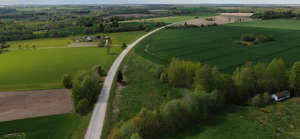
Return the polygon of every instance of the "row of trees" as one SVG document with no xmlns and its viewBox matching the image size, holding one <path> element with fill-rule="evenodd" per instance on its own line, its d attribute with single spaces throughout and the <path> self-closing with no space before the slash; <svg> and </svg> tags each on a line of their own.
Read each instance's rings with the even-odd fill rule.
<svg viewBox="0 0 300 139">
<path fill-rule="evenodd" d="M 227 103 L 242 104 L 246 104 L 250 98 L 258 94 L 261 94 L 265 92 L 270 92 L 270 93 L 288 89 L 295 93 L 296 95 L 300 96 L 300 62 L 296 62 L 293 67 L 289 70 L 287 69 L 285 64 L 282 59 L 273 59 L 269 64 L 261 63 L 248 63 L 236 69 L 236 71 L 231 75 L 225 74 L 221 74 L 216 68 L 201 64 L 198 62 L 188 62 L 177 59 L 173 59 L 170 64 L 166 72 L 167 76 L 167 82 L 174 86 L 181 87 L 185 87 L 193 89 L 202 88 L 206 91 L 209 92 L 215 89 L 219 91 L 223 94 L 226 99 Z"/>
<path fill-rule="evenodd" d="M 195 91 L 184 98 L 172 100 L 162 105 L 158 109 L 151 110 L 144 108 L 134 117 L 129 120 L 125 122 L 122 121 L 115 126 L 112 130 L 108 138 L 111 139 L 131 139 L 137 136 L 140 138 L 149 139 L 159 138 L 162 134 L 175 132 L 186 127 L 187 127 L 195 122 L 199 122 L 204 120 L 208 118 L 214 111 L 224 106 L 224 100 L 218 91 L 214 91 L 208 94 L 204 91 Z"/>
<path fill-rule="evenodd" d="M 7 43 L 3 41 L 1 42 L 0 43 L 0 54 L 4 52 L 5 51 L 7 51 L 5 50 L 11 46 L 9 44 L 5 44 Z"/>
<path fill-rule="evenodd" d="M 276 10 L 270 10 L 264 11 L 260 12 L 262 11 L 257 12 L 252 16 L 254 17 L 264 19 L 270 19 L 283 18 L 287 18 L 300 17 L 300 14 L 292 10 L 287 10 L 280 9 Z"/>
<path fill-rule="evenodd" d="M 77 112 L 82 115 L 83 115 L 92 110 L 93 106 L 97 99 L 101 90 L 103 81 L 102 82 L 101 76 L 105 75 L 103 68 L 101 66 L 97 66 L 92 69 L 92 70 L 88 71 L 84 71 L 80 72 L 74 76 L 74 78 L 69 74 L 64 75 L 62 83 L 63 83 L 64 87 L 68 88 L 72 88 L 72 98 L 75 110 Z"/>
</svg>

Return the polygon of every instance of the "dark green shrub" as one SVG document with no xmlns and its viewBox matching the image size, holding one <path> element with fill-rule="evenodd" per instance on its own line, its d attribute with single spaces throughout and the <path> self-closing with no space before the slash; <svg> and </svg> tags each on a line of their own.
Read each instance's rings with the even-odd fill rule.
<svg viewBox="0 0 300 139">
<path fill-rule="evenodd" d="M 126 49 L 127 48 L 127 44 L 125 43 L 123 43 L 122 46 L 123 49 Z"/>
<path fill-rule="evenodd" d="M 93 67 L 95 68 L 93 68 L 96 73 L 100 76 L 105 76 L 106 74 L 104 68 L 100 65 L 96 66 Z"/>
<path fill-rule="evenodd" d="M 123 81 L 123 75 L 121 71 L 119 71 L 117 77 L 117 82 L 122 83 Z"/>
<path fill-rule="evenodd" d="M 72 76 L 70 74 L 66 74 L 63 76 L 62 83 L 64 87 L 69 89 L 72 88 Z"/>
<path fill-rule="evenodd" d="M 89 107 L 88 108 L 89 103 L 87 99 L 85 98 L 84 98 L 80 100 L 76 107 L 76 111 L 81 115 L 83 115 L 87 112 Z"/>
<path fill-rule="evenodd" d="M 160 81 L 164 83 L 167 82 L 167 74 L 163 72 L 162 72 L 160 77 Z"/>
<path fill-rule="evenodd" d="M 247 35 L 243 35 L 241 39 L 243 41 L 253 42 L 257 39 L 256 38 L 254 35 L 250 34 L 245 34 Z"/>
</svg>

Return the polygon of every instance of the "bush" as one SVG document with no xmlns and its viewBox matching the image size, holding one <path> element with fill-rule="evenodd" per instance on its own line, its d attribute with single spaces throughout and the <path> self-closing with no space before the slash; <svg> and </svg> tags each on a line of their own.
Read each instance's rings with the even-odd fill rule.
<svg viewBox="0 0 300 139">
<path fill-rule="evenodd" d="M 66 74 L 63 76 L 62 83 L 64 87 L 69 89 L 72 88 L 72 76 L 70 74 Z"/>
<path fill-rule="evenodd" d="M 160 130 L 161 125 L 162 125 L 160 121 L 158 112 L 157 111 L 153 111 L 143 108 L 142 109 L 132 120 L 132 121 L 139 131 L 139 135 L 146 139 L 150 139 L 157 138 L 161 131 Z"/>
<path fill-rule="evenodd" d="M 267 92 L 265 92 L 262 96 L 262 101 L 264 105 L 270 104 L 271 100 L 271 95 Z"/>
<path fill-rule="evenodd" d="M 164 124 L 165 125 L 166 125 L 167 130 L 171 131 L 175 131 L 177 129 L 183 129 L 186 125 L 188 120 L 185 114 L 187 114 L 186 108 L 187 110 L 187 108 L 184 102 L 178 99 L 176 100 L 172 100 L 170 101 L 162 107 L 161 113 L 163 118 Z"/>
<path fill-rule="evenodd" d="M 241 39 L 243 41 L 253 42 L 257 39 L 256 38 L 254 35 L 250 34 L 245 34 L 247 35 L 243 35 Z"/>
<path fill-rule="evenodd" d="M 75 109 L 76 109 L 76 110 L 79 114 L 83 115 L 88 111 L 88 107 L 89 103 L 87 99 L 86 98 L 82 98 L 84 99 L 81 99 Z"/>
<path fill-rule="evenodd" d="M 167 74 L 163 72 L 162 74 L 161 72 L 160 81 L 164 83 L 167 82 Z"/>
<path fill-rule="evenodd" d="M 255 96 L 251 99 L 251 104 L 254 106 L 258 107 L 262 106 L 262 96 L 263 95 L 259 94 Z"/>
<path fill-rule="evenodd" d="M 123 81 L 123 75 L 121 71 L 119 71 L 117 77 L 117 82 L 122 83 Z"/>
<path fill-rule="evenodd" d="M 142 137 L 140 137 L 138 133 L 133 133 L 135 134 L 131 134 L 133 135 L 129 138 L 132 139 L 142 139 Z"/>
<path fill-rule="evenodd" d="M 96 73 L 100 76 L 105 76 L 105 72 L 101 65 L 97 65 L 99 66 L 96 66 L 93 68 Z"/>
<path fill-rule="evenodd" d="M 138 130 L 135 125 L 134 125 L 132 121 L 128 121 L 126 122 L 121 126 L 120 131 L 120 138 L 123 139 L 130 139 L 131 135 L 133 135 L 133 134 L 138 132 Z"/>
<path fill-rule="evenodd" d="M 122 46 L 123 49 L 126 49 L 127 48 L 127 44 L 125 43 L 123 43 Z"/>
</svg>

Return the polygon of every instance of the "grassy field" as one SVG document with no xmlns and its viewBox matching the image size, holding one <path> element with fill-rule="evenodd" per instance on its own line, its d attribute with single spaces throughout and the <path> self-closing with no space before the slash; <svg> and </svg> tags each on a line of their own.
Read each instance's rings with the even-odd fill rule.
<svg viewBox="0 0 300 139">
<path fill-rule="evenodd" d="M 243 64 L 247 61 L 251 61 L 255 62 L 260 61 L 267 62 L 271 61 L 275 57 L 284 59 L 288 66 L 291 66 L 295 61 L 299 61 L 300 57 L 299 53 L 300 51 L 298 35 L 300 35 L 300 26 L 294 23 L 296 22 L 300 25 L 300 21 L 286 20 L 271 20 L 269 21 L 260 21 L 238 24 L 225 25 L 223 26 L 182 29 L 166 29 L 147 38 L 137 46 L 136 52 L 155 62 L 163 64 L 168 64 L 173 57 L 177 57 L 182 59 L 201 62 L 209 65 L 216 66 L 223 72 L 231 72 L 235 70 L 235 68 Z M 245 34 L 267 35 L 273 36 L 274 41 L 256 45 L 250 47 L 238 45 L 234 42 L 239 40 Z M 290 29 L 282 29 L 281 26 L 284 26 L 291 23 Z M 269 23 L 273 23 L 273 28 L 268 27 Z M 260 27 L 257 27 L 259 23 Z"/>
<path fill-rule="evenodd" d="M 184 131 L 179 133 L 165 136 L 164 139 L 198 139 L 202 138 L 217 139 L 241 139 L 239 138 L 248 139 L 272 139 L 276 138 L 281 139 L 289 139 L 300 138 L 300 105 L 300 98 L 294 98 L 281 103 L 274 104 L 262 108 L 250 107 L 242 108 L 244 107 L 232 107 L 228 109 L 223 112 L 219 112 L 210 118 L 205 123 L 199 124 Z"/>
<path fill-rule="evenodd" d="M 289 19 L 291 20 L 285 19 L 278 19 L 274 20 L 265 20 L 254 22 L 245 22 L 237 24 L 228 24 L 228 26 L 236 26 L 247 27 L 262 28 L 279 29 L 284 29 L 289 30 L 287 29 L 294 30 L 300 30 L 300 22 L 299 20 L 295 20 Z"/>
<path fill-rule="evenodd" d="M 36 49 L 20 49 L 12 50 L 6 53 L 0 54 L 0 91 L 30 90 L 41 89 L 61 88 L 62 86 L 60 81 L 64 73 L 69 73 L 73 74 L 81 70 L 88 69 L 94 66 L 99 64 L 103 66 L 105 70 L 108 70 L 110 66 L 121 51 L 122 51 L 121 46 L 113 46 L 111 49 L 111 54 L 107 54 L 106 48 L 65 48 L 67 44 L 67 40 L 72 38 L 67 38 L 46 39 L 34 40 L 29 40 L 23 41 L 27 43 L 18 42 L 23 44 L 30 43 L 40 43 L 39 47 L 43 47 L 44 49 L 40 48 Z M 121 45 L 124 41 L 129 44 L 141 36 L 146 33 L 143 31 L 136 31 L 138 32 L 132 32 L 114 33 L 110 34 L 111 38 L 112 36 L 113 44 L 117 44 Z M 51 48 L 53 47 L 61 47 L 59 48 Z"/>
<path fill-rule="evenodd" d="M 66 73 L 75 73 L 81 70 L 88 69 L 92 68 L 95 65 L 101 64 L 105 70 L 108 70 L 111 64 L 121 51 L 121 47 L 113 47 L 110 54 L 108 55 L 105 48 L 60 48 L 48 49 L 26 50 L 17 50 L 6 53 L 0 55 L 1 62 L 0 63 L 0 91 L 13 90 L 32 90 L 39 89 L 62 88 L 61 81 L 62 76 Z"/>
<path fill-rule="evenodd" d="M 62 38 L 48 38 L 42 39 L 28 40 L 12 41 L 7 43 L 10 44 L 12 48 L 18 48 L 18 47 L 20 44 L 23 48 L 27 46 L 32 47 L 30 46 L 34 45 L 37 47 L 67 47 L 70 43 L 74 42 L 72 40 L 73 37 L 66 37 Z M 139 38 L 141 36 L 147 32 L 141 31 L 136 31 L 132 32 L 128 32 L 114 33 L 105 34 L 111 36 L 113 44 L 116 45 L 120 45 L 124 42 L 128 44 Z M 96 34 L 99 35 L 105 35 L 103 34 Z"/>
<path fill-rule="evenodd" d="M 79 116 L 74 114 L 64 114 L 62 115 L 57 115 L 42 117 L 26 119 L 11 121 L 5 122 L 1 122 L 0 125 L 0 139 L 40 139 L 44 138 L 51 139 L 80 139 L 84 136 L 85 132 L 85 128 L 86 128 L 89 122 L 90 114 L 88 116 L 82 117 Z"/>
<path fill-rule="evenodd" d="M 196 17 L 201 18 L 205 18 L 217 15 L 217 14 L 208 13 L 208 14 L 193 15 L 181 16 L 175 16 L 165 17 L 161 17 L 153 18 L 145 19 L 145 21 L 150 22 L 158 22 L 173 23 L 184 21 L 191 20 L 191 19 L 195 19 Z M 127 22 L 137 22 L 140 20 L 130 20 L 128 21 L 124 21 Z"/>
</svg>

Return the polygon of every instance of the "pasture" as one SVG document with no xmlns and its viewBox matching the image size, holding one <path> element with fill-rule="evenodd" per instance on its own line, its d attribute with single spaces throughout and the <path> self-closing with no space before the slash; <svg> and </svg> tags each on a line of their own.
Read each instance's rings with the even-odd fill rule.
<svg viewBox="0 0 300 139">
<path fill-rule="evenodd" d="M 166 29 L 147 38 L 138 45 L 135 51 L 139 54 L 155 62 L 167 65 L 172 58 L 175 57 L 186 60 L 195 61 L 199 61 L 202 63 L 218 67 L 223 72 L 232 73 L 235 69 L 235 68 L 243 64 L 248 61 L 257 62 L 268 62 L 275 58 L 282 58 L 289 67 L 296 61 L 300 60 L 299 52 L 300 52 L 299 41 L 298 37 L 300 34 L 300 26 L 295 23 L 300 23 L 300 21 L 286 20 L 269 20 L 267 21 L 259 21 L 244 23 L 223 25 L 211 27 L 205 27 L 181 29 Z M 273 37 L 275 41 L 259 44 L 252 47 L 242 46 L 235 44 L 235 41 L 239 40 L 244 34 L 268 35 Z M 291 23 L 293 26 L 288 29 L 282 29 L 283 23 L 287 24 Z M 268 25 L 272 23 L 272 28 Z"/>
<path fill-rule="evenodd" d="M 57 115 L 42 117 L 26 119 L 11 121 L 5 122 L 1 122 L 0 125 L 0 139 L 22 139 L 26 138 L 31 139 L 40 139 L 44 138 L 59 139 L 81 139 L 84 135 L 85 131 L 85 127 L 88 125 L 90 114 L 89 115 L 84 117 L 80 117 L 79 115 L 71 114 L 63 114 L 61 115 Z"/>
<path fill-rule="evenodd" d="M 12 48 L 18 48 L 18 47 L 20 44 L 23 48 L 27 46 L 29 47 L 33 47 L 31 46 L 34 45 L 38 48 L 41 47 L 66 47 L 73 42 L 71 39 L 75 37 L 65 37 L 61 38 L 47 38 L 31 40 L 27 40 L 13 41 L 7 43 L 10 44 Z M 134 31 L 132 32 L 126 32 L 114 33 L 102 34 L 104 33 L 96 34 L 97 35 L 101 35 L 101 36 L 105 35 L 109 35 L 112 39 L 113 46 L 114 45 L 120 45 L 124 42 L 126 43 L 130 43 L 137 39 L 141 36 L 147 32 L 141 31 Z M 90 35 L 93 36 L 95 35 Z"/>
</svg>

